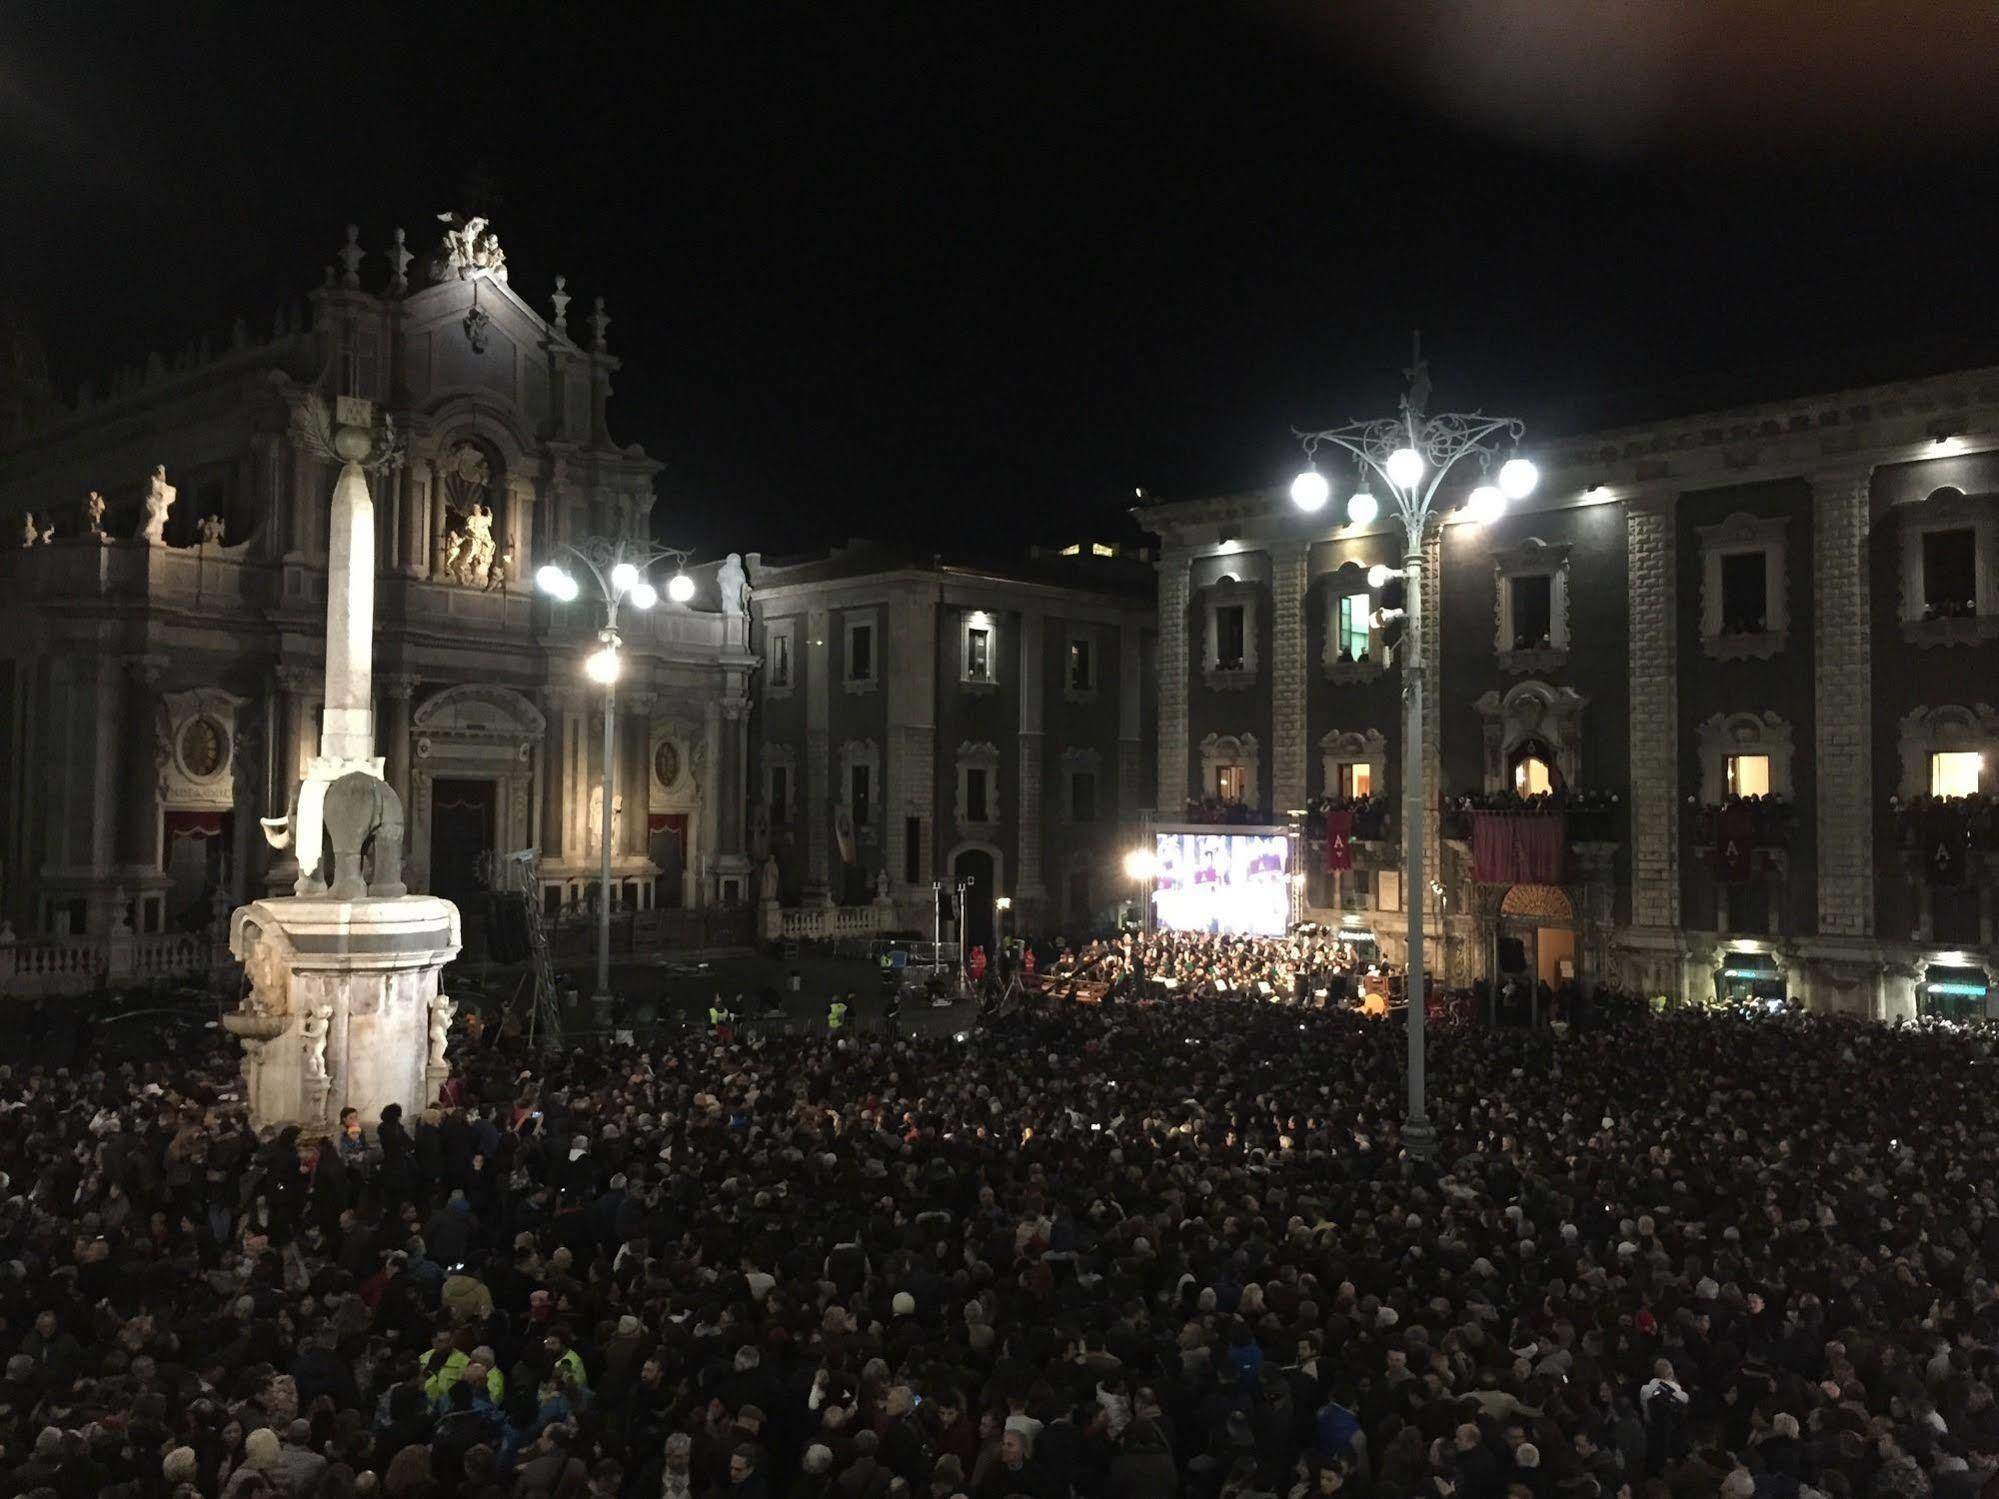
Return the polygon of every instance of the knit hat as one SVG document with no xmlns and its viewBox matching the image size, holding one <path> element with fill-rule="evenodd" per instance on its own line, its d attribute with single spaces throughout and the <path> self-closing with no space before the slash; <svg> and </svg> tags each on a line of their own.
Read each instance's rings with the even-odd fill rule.
<svg viewBox="0 0 1999 1499">
<path fill-rule="evenodd" d="M 916 1303 L 914 1298 L 907 1290 L 895 1294 L 891 1302 L 892 1314 L 898 1317 L 914 1316 L 916 1309 Z"/>
<path fill-rule="evenodd" d="M 162 1475 L 166 1483 L 173 1485 L 196 1482 L 198 1458 L 194 1449 L 187 1446 L 180 1446 L 167 1453 L 162 1461 Z"/>
</svg>

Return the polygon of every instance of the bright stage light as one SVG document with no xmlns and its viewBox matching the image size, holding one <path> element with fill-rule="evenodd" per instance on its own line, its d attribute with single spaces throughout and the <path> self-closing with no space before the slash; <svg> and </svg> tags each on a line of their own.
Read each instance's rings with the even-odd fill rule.
<svg viewBox="0 0 1999 1499">
<path fill-rule="evenodd" d="M 1143 881 L 1151 879 L 1156 872 L 1157 866 L 1156 856 L 1150 851 L 1143 849 L 1135 849 L 1126 855 L 1124 862 L 1124 869 L 1127 876 L 1135 881 Z"/>
</svg>

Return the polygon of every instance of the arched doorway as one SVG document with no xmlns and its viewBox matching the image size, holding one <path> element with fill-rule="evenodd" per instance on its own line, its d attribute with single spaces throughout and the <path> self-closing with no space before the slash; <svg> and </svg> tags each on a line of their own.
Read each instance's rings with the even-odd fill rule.
<svg viewBox="0 0 1999 1499">
<path fill-rule="evenodd" d="M 993 900 L 996 893 L 996 861 L 992 851 L 982 847 L 968 847 L 955 854 L 951 866 L 954 881 L 968 882 L 965 900 L 963 941 L 968 955 L 972 947 L 984 947 L 989 957 L 994 953 Z"/>
<path fill-rule="evenodd" d="M 1501 901 L 1496 926 L 1495 970 L 1501 978 L 1512 977 L 1545 983 L 1553 990 L 1576 977 L 1578 931 L 1574 907 L 1563 888 L 1546 885 L 1515 885 L 1508 888 Z"/>
</svg>

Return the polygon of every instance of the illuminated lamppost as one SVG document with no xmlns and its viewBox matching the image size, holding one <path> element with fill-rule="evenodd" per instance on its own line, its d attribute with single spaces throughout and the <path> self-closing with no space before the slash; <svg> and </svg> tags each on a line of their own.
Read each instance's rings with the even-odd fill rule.
<svg viewBox="0 0 1999 1499">
<path fill-rule="evenodd" d="M 1531 494 L 1539 477 L 1533 463 L 1516 455 L 1525 424 L 1518 419 L 1477 413 L 1428 414 L 1430 383 L 1418 340 L 1398 415 L 1317 431 L 1295 431 L 1308 456 L 1308 467 L 1291 483 L 1290 496 L 1300 511 L 1316 512 L 1327 503 L 1332 489 L 1315 464 L 1320 447 L 1340 448 L 1354 460 L 1360 481 L 1346 508 L 1351 525 L 1362 528 L 1375 520 L 1381 508 L 1369 486 L 1376 481 L 1386 486 L 1404 533 L 1405 631 L 1400 663 L 1404 712 L 1404 889 L 1408 894 L 1408 1061 L 1405 1142 L 1412 1155 L 1426 1156 L 1435 1145 L 1425 1106 L 1424 1045 L 1425 1004 L 1424 987 L 1424 820 L 1427 809 L 1422 742 L 1423 646 L 1421 631 L 1421 583 L 1424 543 L 1433 503 L 1447 476 L 1464 460 L 1476 461 L 1480 477 L 1463 504 L 1463 518 L 1482 525 L 1499 517 L 1508 501 Z M 1368 573 L 1370 585 L 1378 590 L 1393 574 L 1379 565 Z"/>
<path fill-rule="evenodd" d="M 658 592 L 644 575 L 653 562 L 673 558 L 676 570 L 665 588 L 668 599 L 683 605 L 693 597 L 694 585 L 683 569 L 689 552 L 659 547 L 647 541 L 620 539 L 615 542 L 592 538 L 579 545 L 562 544 L 561 549 L 575 559 L 595 583 L 604 605 L 604 622 L 598 633 L 599 649 L 584 661 L 585 674 L 605 688 L 601 813 L 597 975 L 593 1000 L 604 1005 L 610 1001 L 610 945 L 612 798 L 617 680 L 621 672 L 620 605 L 626 603 L 644 612 L 658 602 Z M 537 587 L 559 602 L 574 602 L 582 591 L 576 575 L 557 563 L 546 564 L 536 572 Z"/>
</svg>

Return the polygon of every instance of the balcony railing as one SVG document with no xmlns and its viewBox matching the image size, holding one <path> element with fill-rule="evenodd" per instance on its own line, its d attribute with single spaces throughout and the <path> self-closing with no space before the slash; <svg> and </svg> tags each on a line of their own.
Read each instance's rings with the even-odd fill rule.
<svg viewBox="0 0 1999 1499">
<path fill-rule="evenodd" d="M 1445 839 L 1470 843 L 1475 817 L 1480 813 L 1529 817 L 1558 816 L 1564 818 L 1564 836 L 1568 843 L 1619 843 L 1624 837 L 1624 811 L 1620 792 L 1586 791 L 1524 797 L 1511 793 L 1483 793 L 1444 798 L 1440 815 Z"/>
<path fill-rule="evenodd" d="M 125 933 L 27 939 L 0 945 L 0 999 L 64 996 L 86 993 L 100 986 L 142 985 L 172 978 L 202 978 L 227 959 L 227 953 L 206 933 Z"/>
<path fill-rule="evenodd" d="M 1692 841 L 1699 847 L 1713 847 L 1721 835 L 1727 821 L 1736 820 L 1743 826 L 1752 846 L 1761 849 L 1783 849 L 1789 847 L 1796 822 L 1796 806 L 1787 798 L 1776 796 L 1732 797 L 1719 804 L 1703 804 L 1691 796 L 1687 803 L 1692 825 Z"/>
<path fill-rule="evenodd" d="M 1392 803 L 1388 797 L 1371 795 L 1347 798 L 1321 797 L 1308 802 L 1302 828 L 1307 843 L 1323 842 L 1327 835 L 1327 816 L 1328 812 L 1345 811 L 1350 817 L 1351 838 L 1363 842 L 1386 841 L 1396 836 Z"/>
</svg>

